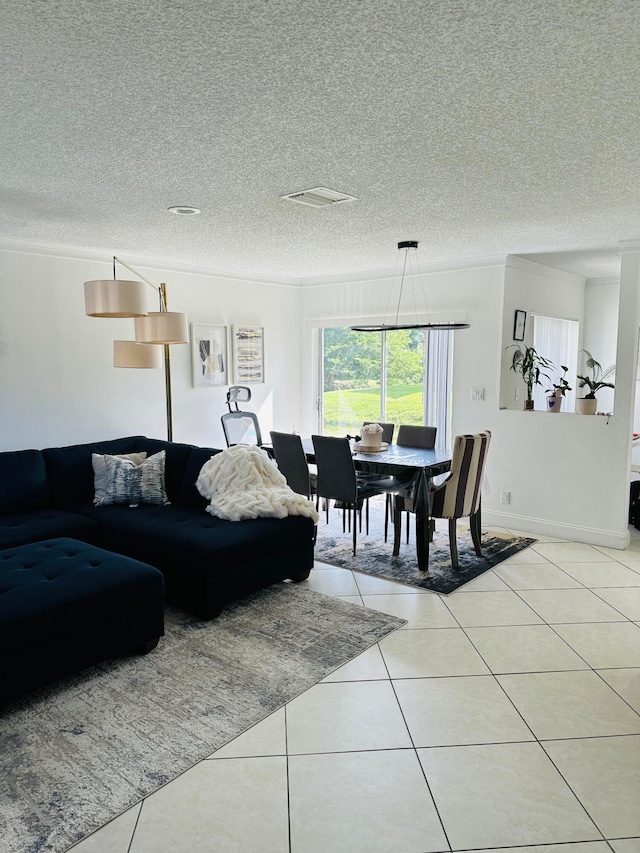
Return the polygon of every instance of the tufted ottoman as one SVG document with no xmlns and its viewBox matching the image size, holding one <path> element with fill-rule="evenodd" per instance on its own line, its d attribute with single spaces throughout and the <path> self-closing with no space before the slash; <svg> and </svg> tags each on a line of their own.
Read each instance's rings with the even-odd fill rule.
<svg viewBox="0 0 640 853">
<path fill-rule="evenodd" d="M 124 654 L 149 652 L 164 633 L 163 595 L 164 587 L 163 576 L 158 570 L 146 564 L 70 538 L 57 538 L 0 551 L 0 702 L 100 661 Z"/>
</svg>

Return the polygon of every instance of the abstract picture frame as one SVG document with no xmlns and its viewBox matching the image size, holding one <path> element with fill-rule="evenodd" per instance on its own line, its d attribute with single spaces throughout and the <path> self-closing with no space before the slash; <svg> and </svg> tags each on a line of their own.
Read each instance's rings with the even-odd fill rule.
<svg viewBox="0 0 640 853">
<path fill-rule="evenodd" d="M 212 387 L 229 385 L 230 374 L 228 352 L 227 326 L 192 322 L 191 327 L 192 374 L 192 387 Z"/>
<path fill-rule="evenodd" d="M 248 324 L 235 324 L 233 328 L 233 357 L 235 382 L 242 385 L 263 383 L 265 381 L 264 374 L 264 328 L 258 325 Z"/>
<path fill-rule="evenodd" d="M 524 341 L 526 321 L 526 312 L 523 310 L 515 310 L 513 338 L 516 341 Z"/>
</svg>

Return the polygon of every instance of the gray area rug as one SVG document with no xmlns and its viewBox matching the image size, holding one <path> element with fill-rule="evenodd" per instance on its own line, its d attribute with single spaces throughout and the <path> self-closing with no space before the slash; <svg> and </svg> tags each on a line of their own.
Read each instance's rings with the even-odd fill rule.
<svg viewBox="0 0 640 853">
<path fill-rule="evenodd" d="M 393 527 L 390 522 L 388 542 L 384 543 L 384 498 L 370 499 L 370 533 L 366 536 L 364 518 L 362 533 L 358 532 L 356 556 L 352 552 L 352 534 L 342 532 L 342 511 L 332 507 L 329 514 L 330 524 L 325 523 L 325 513 L 321 511 L 315 552 L 316 560 L 444 594 L 449 594 L 511 556 L 535 543 L 537 539 L 494 532 L 482 531 L 482 559 L 476 556 L 468 527 L 462 520 L 458 522 L 458 546 L 459 568 L 453 569 L 451 562 L 447 522 L 438 521 L 446 529 L 437 531 L 430 546 L 428 572 L 418 571 L 415 540 L 415 517 L 411 516 L 410 543 L 406 543 L 406 514 L 403 514 L 402 541 L 399 556 L 393 557 Z"/>
<path fill-rule="evenodd" d="M 204 758 L 403 624 L 403 620 L 336 599 L 284 582 L 233 604 L 216 620 L 202 623 L 176 610 L 166 611 L 166 634 L 154 652 L 93 667 L 46 690 L 36 692 L 0 710 L 0 851 L 4 853 L 62 851 Z"/>
</svg>

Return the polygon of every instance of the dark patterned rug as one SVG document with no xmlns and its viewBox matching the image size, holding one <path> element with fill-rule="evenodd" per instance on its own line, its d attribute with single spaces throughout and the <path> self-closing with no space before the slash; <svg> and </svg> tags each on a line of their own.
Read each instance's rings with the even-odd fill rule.
<svg viewBox="0 0 640 853">
<path fill-rule="evenodd" d="M 283 582 L 230 605 L 217 620 L 202 623 L 178 611 L 166 611 L 166 635 L 152 653 L 99 665 L 0 709 L 0 851 L 4 853 L 62 851 L 197 763 L 403 624 L 403 620 Z"/>
<path fill-rule="evenodd" d="M 356 556 L 352 552 L 352 534 L 342 532 L 342 511 L 331 508 L 329 526 L 325 521 L 325 513 L 321 511 L 314 557 L 319 561 L 444 594 L 449 594 L 511 556 L 535 543 L 536 539 L 483 530 L 482 541 L 483 558 L 476 556 L 467 524 L 463 521 L 458 522 L 458 546 L 459 568 L 453 569 L 451 565 L 447 522 L 439 521 L 434 540 L 430 545 L 428 573 L 420 572 L 417 566 L 414 517 L 411 516 L 410 542 L 406 545 L 406 513 L 403 517 L 402 543 L 399 556 L 393 557 L 393 528 L 390 523 L 388 543 L 384 543 L 384 499 L 377 498 L 370 501 L 370 533 L 366 536 L 364 520 L 362 533 L 358 532 Z"/>
</svg>

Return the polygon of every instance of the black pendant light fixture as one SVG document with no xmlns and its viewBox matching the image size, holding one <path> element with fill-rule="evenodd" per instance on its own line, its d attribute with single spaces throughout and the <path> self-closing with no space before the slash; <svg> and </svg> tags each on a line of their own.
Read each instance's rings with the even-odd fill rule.
<svg viewBox="0 0 640 853">
<path fill-rule="evenodd" d="M 352 331 L 373 332 L 416 329 L 434 330 L 453 330 L 469 328 L 469 323 L 453 322 L 432 322 L 430 316 L 420 269 L 417 259 L 418 241 L 406 240 L 398 243 L 399 254 L 385 313 L 383 324 L 359 325 L 354 325 L 350 327 Z M 405 281 L 411 282 L 415 322 L 400 322 L 400 313 Z M 419 283 L 421 297 L 427 322 L 420 322 L 418 318 L 417 297 L 416 291 L 417 283 Z M 399 279 L 399 291 L 395 311 L 395 317 L 388 322 L 389 309 L 392 297 Z"/>
</svg>

